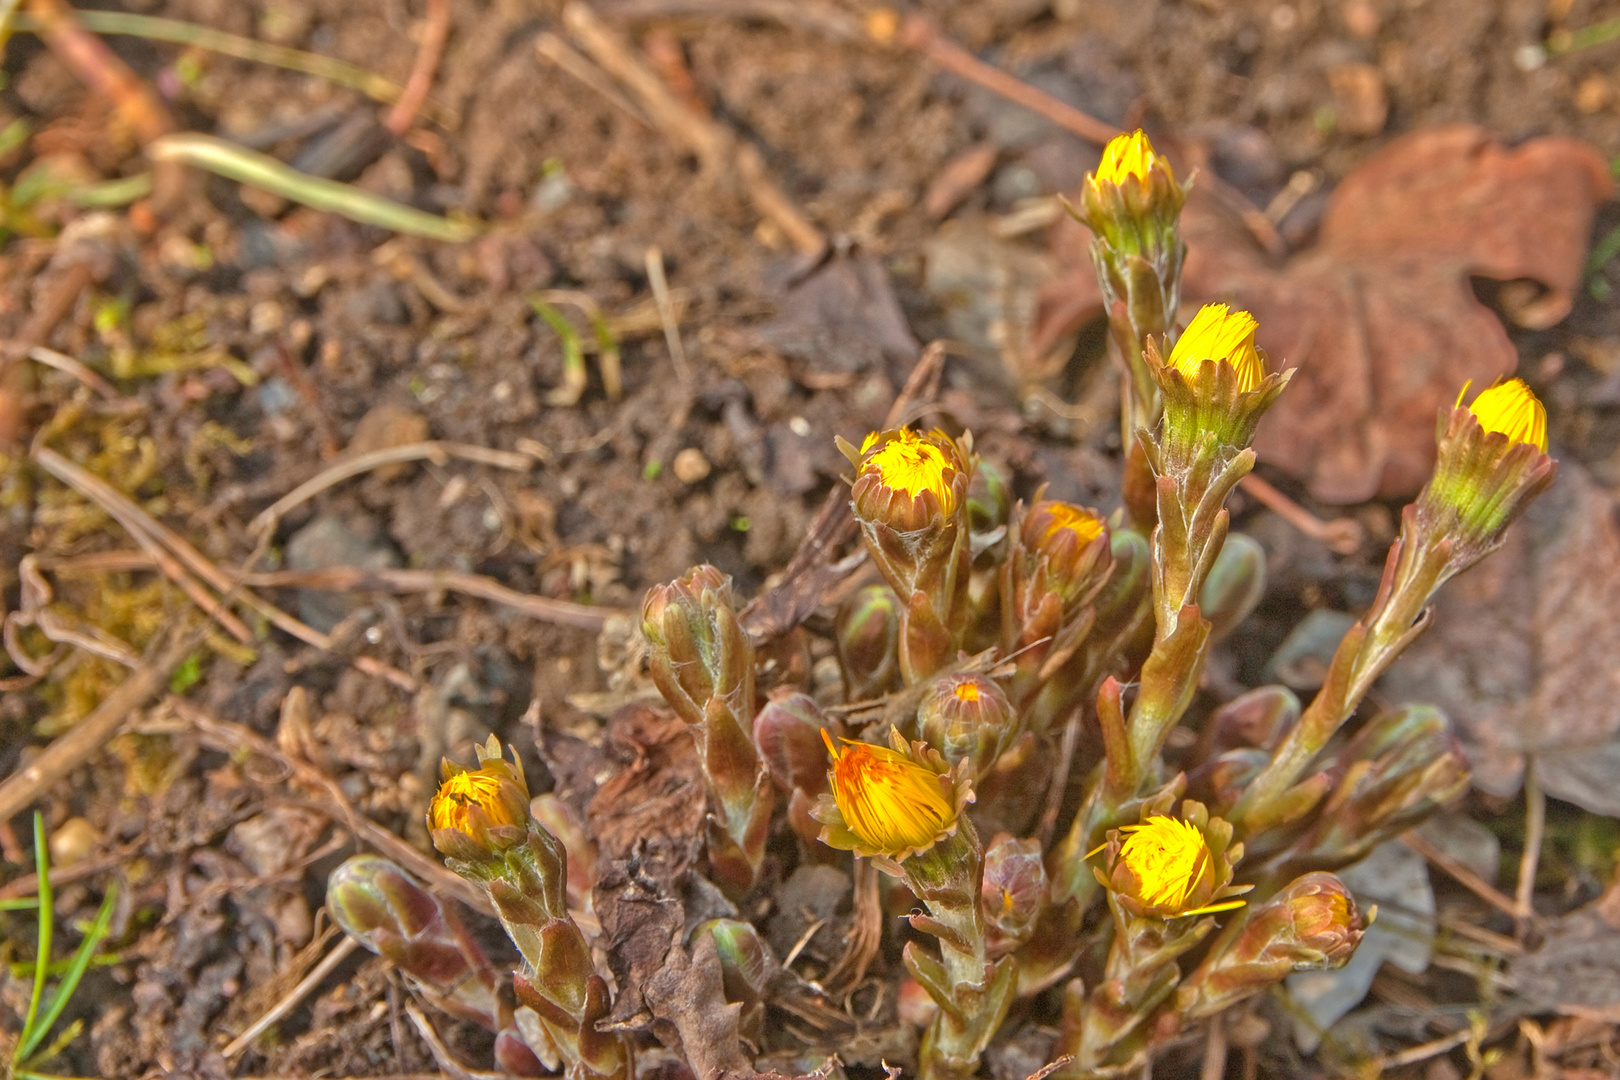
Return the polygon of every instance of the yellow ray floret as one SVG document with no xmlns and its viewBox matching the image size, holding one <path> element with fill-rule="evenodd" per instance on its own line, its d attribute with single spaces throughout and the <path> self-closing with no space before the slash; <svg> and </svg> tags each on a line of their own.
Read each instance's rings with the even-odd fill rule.
<svg viewBox="0 0 1620 1080">
<path fill-rule="evenodd" d="M 1210 304 L 1202 307 L 1175 344 L 1167 363 L 1192 381 L 1196 379 L 1204 360 L 1229 361 L 1236 371 L 1238 389 L 1242 392 L 1252 391 L 1265 377 L 1264 365 L 1254 344 L 1257 321 L 1248 311 L 1231 311 L 1225 304 Z"/>
<path fill-rule="evenodd" d="M 1051 503 L 1044 508 L 1048 516 L 1045 538 L 1049 542 L 1066 529 L 1074 534 L 1080 547 L 1084 548 L 1104 532 L 1104 524 L 1102 520 L 1085 509 L 1068 503 Z"/>
<path fill-rule="evenodd" d="M 953 512 L 955 504 L 951 482 L 957 470 L 934 439 L 942 440 L 946 437 L 937 431 L 932 438 L 902 427 L 897 436 L 878 449 L 862 466 L 862 473 L 874 473 L 887 488 L 905 491 L 912 499 L 926 491 L 934 493 L 947 517 Z M 870 448 L 876 435 L 868 437 L 862 450 Z"/>
<path fill-rule="evenodd" d="M 1119 184 L 1128 176 L 1146 184 L 1152 166 L 1157 163 L 1173 181 L 1173 175 L 1167 162 L 1156 154 L 1146 134 L 1139 129 L 1132 133 L 1116 135 L 1105 147 L 1101 161 L 1093 177 L 1093 184 L 1110 183 Z"/>
<path fill-rule="evenodd" d="M 1548 448 L 1545 408 L 1522 379 L 1515 378 L 1481 391 L 1469 408 L 1486 432 L 1499 432 L 1515 442 L 1529 443 L 1545 454 Z M 1466 384 L 1458 399 L 1459 406 L 1468 388 Z"/>
<path fill-rule="evenodd" d="M 449 829 L 470 833 L 469 814 L 475 808 L 482 810 L 494 825 L 518 825 L 522 822 L 501 820 L 506 817 L 502 801 L 498 797 L 501 785 L 501 777 L 480 770 L 457 773 L 445 780 L 431 802 L 429 810 L 430 828 L 435 831 Z"/>
<path fill-rule="evenodd" d="M 838 810 L 847 828 L 868 847 L 894 857 L 932 845 L 955 825 L 956 812 L 944 795 L 938 775 L 895 750 L 846 739 L 840 750 L 824 730 L 822 736 L 832 758 L 832 788 Z"/>
<path fill-rule="evenodd" d="M 1165 816 L 1150 816 L 1145 823 L 1120 828 L 1127 836 L 1119 852 L 1119 858 L 1139 882 L 1138 898 L 1145 906 L 1165 911 L 1173 917 L 1183 917 L 1232 909 L 1244 905 L 1240 899 L 1184 909 L 1202 879 L 1213 874 L 1213 858 L 1202 831 L 1189 822 Z"/>
</svg>

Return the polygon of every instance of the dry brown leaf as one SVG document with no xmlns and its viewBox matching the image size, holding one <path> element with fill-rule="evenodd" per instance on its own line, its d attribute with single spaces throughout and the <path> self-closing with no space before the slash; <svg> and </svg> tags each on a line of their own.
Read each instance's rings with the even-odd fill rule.
<svg viewBox="0 0 1620 1080">
<path fill-rule="evenodd" d="M 1314 496 L 1330 503 L 1412 495 L 1426 479 L 1432 463 L 1435 414 L 1471 379 L 1480 387 L 1514 370 L 1517 354 L 1499 319 L 1475 298 L 1470 277 L 1533 282 L 1536 288 L 1515 296 L 1512 315 L 1523 326 L 1544 329 L 1567 315 L 1579 284 L 1594 212 L 1613 187 L 1603 160 L 1592 148 L 1571 139 L 1545 136 L 1508 149 L 1476 127 L 1457 125 L 1419 131 L 1391 143 L 1343 181 L 1330 199 L 1316 245 L 1280 263 L 1266 254 L 1234 213 L 1197 186 L 1183 214 L 1183 232 L 1189 245 L 1183 294 L 1189 302 L 1225 301 L 1252 311 L 1260 322 L 1259 345 L 1299 372 L 1262 427 L 1255 447 L 1261 458 L 1305 480 Z M 1088 257 L 1045 291 L 1036 341 L 1049 344 L 1101 310 Z M 1069 231 L 1066 244 L 1072 257 L 1078 236 Z"/>
<path fill-rule="evenodd" d="M 1615 498 L 1573 462 L 1563 462 L 1557 482 L 1508 533 L 1503 548 L 1446 586 L 1437 598 L 1432 627 L 1385 676 L 1381 689 L 1395 699 L 1433 701 L 1451 716 L 1469 754 L 1478 788 L 1509 796 L 1520 786 L 1525 754 L 1537 754 L 1537 779 L 1545 792 L 1599 814 L 1620 815 L 1620 664 L 1620 624 L 1613 614 L 1620 609 L 1620 525 Z"/>
</svg>

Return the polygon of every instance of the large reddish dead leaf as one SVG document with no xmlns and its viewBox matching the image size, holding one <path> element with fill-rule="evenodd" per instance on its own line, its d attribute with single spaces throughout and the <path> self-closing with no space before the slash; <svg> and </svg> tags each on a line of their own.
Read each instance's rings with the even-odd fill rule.
<svg viewBox="0 0 1620 1080">
<path fill-rule="evenodd" d="M 1420 131 L 1393 142 L 1345 179 L 1331 197 L 1316 246 L 1281 262 L 1266 254 L 1233 211 L 1198 186 L 1183 213 L 1183 232 L 1189 245 L 1183 293 L 1188 302 L 1224 301 L 1251 310 L 1259 321 L 1258 343 L 1277 361 L 1300 370 L 1261 428 L 1256 447 L 1260 457 L 1301 478 L 1318 499 L 1339 503 L 1414 494 L 1432 467 L 1435 416 L 1470 378 L 1480 387 L 1515 369 L 1516 353 L 1500 320 L 1474 297 L 1470 277 L 1535 282 L 1543 292 L 1514 304 L 1514 319 L 1527 327 L 1548 327 L 1568 313 L 1578 286 L 1595 209 L 1612 187 L 1603 159 L 1591 147 L 1563 137 L 1544 137 L 1507 149 L 1475 127 L 1458 125 Z M 1044 291 L 1036 342 L 1049 344 L 1101 310 L 1089 257 Z M 1071 231 L 1053 243 L 1074 253 L 1083 240 Z"/>
<path fill-rule="evenodd" d="M 1454 721 L 1473 765 L 1476 786 L 1493 794 L 1510 795 L 1519 788 L 1526 754 L 1536 754 L 1538 780 L 1544 791 L 1596 813 L 1620 817 L 1620 691 L 1620 623 L 1615 613 L 1620 610 L 1620 526 L 1616 499 L 1573 462 L 1563 462 L 1555 485 L 1509 530 L 1503 548 L 1443 588 L 1436 600 L 1431 628 L 1384 677 L 1381 691 L 1398 700 L 1423 700 L 1438 704 Z"/>
</svg>

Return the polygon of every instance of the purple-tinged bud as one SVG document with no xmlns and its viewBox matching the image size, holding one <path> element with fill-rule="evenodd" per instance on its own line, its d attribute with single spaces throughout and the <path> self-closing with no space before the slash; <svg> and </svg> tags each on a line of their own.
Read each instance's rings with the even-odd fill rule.
<svg viewBox="0 0 1620 1080">
<path fill-rule="evenodd" d="M 1177 991 L 1176 1008 L 1191 1018 L 1207 1017 L 1263 990 L 1295 971 L 1341 967 L 1355 950 L 1367 925 L 1346 886 L 1334 874 L 1313 871 L 1294 880 L 1272 899 L 1257 906 L 1236 938 L 1222 951 L 1209 955 Z"/>
<path fill-rule="evenodd" d="M 1037 919 L 1048 898 L 1048 881 L 1039 843 L 1036 839 L 1017 839 L 1008 834 L 998 834 L 986 850 L 981 895 L 981 905 L 986 924 L 986 955 L 992 959 L 1011 953 L 1028 941 L 1034 931 Z"/>
<path fill-rule="evenodd" d="M 1220 706 L 1212 715 L 1208 723 L 1212 750 L 1217 753 L 1239 748 L 1271 749 L 1297 720 L 1301 710 L 1300 702 L 1292 691 L 1283 686 L 1267 685 L 1252 690 Z"/>
<path fill-rule="evenodd" d="M 876 584 L 864 587 L 847 598 L 839 608 L 835 626 L 837 651 L 846 686 L 846 698 L 851 701 L 870 699 L 899 688 L 901 677 L 898 653 L 901 607 L 893 591 L 887 585 Z"/>
<path fill-rule="evenodd" d="M 811 697 L 801 692 L 778 689 L 755 718 L 753 728 L 755 744 L 773 780 L 782 791 L 789 792 L 798 789 L 813 797 L 829 790 L 827 782 L 827 755 L 821 732 L 829 731 L 836 736 L 843 733 L 826 716 Z"/>
<path fill-rule="evenodd" d="M 936 678 L 926 690 L 917 710 L 918 732 L 922 740 L 941 753 L 950 764 L 968 760 L 975 776 L 983 777 L 1019 732 L 1017 718 L 1005 694 L 994 681 L 978 674 L 953 674 Z"/>
</svg>

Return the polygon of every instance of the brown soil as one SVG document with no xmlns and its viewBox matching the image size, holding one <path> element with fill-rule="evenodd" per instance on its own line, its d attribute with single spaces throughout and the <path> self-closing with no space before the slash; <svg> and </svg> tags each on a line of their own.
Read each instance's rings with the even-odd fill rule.
<svg viewBox="0 0 1620 1080">
<path fill-rule="evenodd" d="M 70 375 L 35 366 L 27 434 L 54 424 L 53 446 L 90 467 L 221 565 L 242 565 L 256 548 L 249 521 L 360 438 L 373 448 L 427 437 L 529 454 L 523 471 L 448 459 L 350 479 L 301 504 L 279 523 L 263 566 L 367 564 L 473 572 L 527 594 L 633 610 L 646 587 L 711 561 L 753 596 L 785 565 L 845 464 L 832 445 L 878 426 L 925 342 L 975 324 L 930 278 L 925 257 L 941 236 L 1075 186 L 1098 148 L 897 48 L 836 38 L 735 3 L 601 4 L 603 15 L 644 44 L 675 43 L 695 98 L 760 153 L 789 198 L 837 244 L 826 264 L 810 266 L 730 181 L 536 54 L 535 35 L 558 25 L 551 3 L 454 4 L 449 45 L 431 92 L 460 125 L 422 125 L 345 180 L 423 209 L 490 221 L 489 236 L 460 247 L 400 237 L 200 177 L 154 230 L 122 208 L 97 223 L 98 272 L 45 344 L 113 376 L 120 355 L 181 370 L 113 380 L 128 413 L 86 395 Z M 1261 208 L 1294 181 L 1309 188 L 1280 227 L 1304 244 L 1330 186 L 1392 137 L 1437 122 L 1472 121 L 1507 141 L 1560 132 L 1620 154 L 1619 43 L 1586 48 L 1525 71 L 1515 61 L 1550 32 L 1620 17 L 1620 2 L 1568 0 L 932 0 L 920 5 L 945 33 L 984 58 L 1097 117 L 1175 136 Z M 354 846 L 303 805 L 270 763 L 226 753 L 161 706 L 139 712 L 110 752 L 67 775 L 39 802 L 49 830 L 87 818 L 91 873 L 58 886 L 58 925 L 92 915 L 110 873 L 125 883 L 113 926 L 119 961 L 92 971 L 66 1015 L 86 1028 L 52 1069 L 77 1075 L 385 1075 L 437 1068 L 401 1012 L 409 996 L 384 962 L 359 953 L 245 1053 L 226 1063 L 220 1051 L 307 971 L 326 874 Z M 547 727 L 590 734 L 613 684 L 595 635 L 454 593 L 336 595 L 266 588 L 264 595 L 340 640 L 324 654 L 274 631 L 245 648 L 208 648 L 187 697 L 218 718 L 274 738 L 289 690 L 307 690 L 313 745 L 355 809 L 415 843 L 438 757 L 490 732 L 533 746 L 518 719 L 534 700 Z M 1118 444 L 1095 332 L 1044 386 L 1106 421 L 1088 425 L 1017 397 L 1017 380 L 987 348 L 949 360 L 937 420 L 974 430 L 981 452 L 1010 466 L 1016 489 L 1112 506 Z M 288 161 L 326 145 L 342 119 L 381 115 L 375 104 L 312 76 L 117 36 L 114 51 L 162 92 L 181 126 L 254 143 Z M 1620 481 L 1620 305 L 1587 295 L 1564 326 L 1521 337 L 1523 370 L 1548 399 L 1561 443 L 1605 482 Z M 422 12 L 401 0 L 283 0 L 262 7 L 205 0 L 131 0 L 134 9 L 332 55 L 403 82 L 415 56 Z M 35 134 L 4 161 L 8 181 L 44 154 L 101 179 L 145 168 L 124 131 L 36 39 L 18 35 L 7 47 L 0 125 L 25 118 Z M 1383 549 L 1340 559 L 1250 503 L 1238 524 L 1264 542 L 1274 560 L 1269 601 L 1217 664 L 1216 696 L 1253 681 L 1301 611 L 1367 603 Z M 12 452 L 0 491 L 0 588 L 8 611 L 22 604 L 19 560 L 130 549 L 127 534 Z M 117 664 L 82 659 L 0 701 L 0 774 L 19 766 L 123 678 Z M 577 406 L 548 404 L 563 375 L 562 345 L 528 301 L 541 289 L 581 291 L 621 324 L 624 397 L 609 401 L 596 364 Z M 144 648 L 183 605 L 177 592 L 134 594 L 153 574 L 58 578 L 58 605 Z M 0 334 L 14 338 L 49 288 L 54 242 L 20 235 L 0 251 Z M 923 209 L 924 193 L 947 165 L 980 143 L 996 148 L 996 164 L 941 224 Z M 656 245 L 678 298 L 688 378 L 681 379 L 659 324 L 644 260 Z M 454 1054 L 482 1068 L 490 1041 L 473 1027 L 440 1021 Z M 32 870 L 24 816 L 1 839 L 12 880 Z M 0 913 L 14 955 L 33 955 L 31 914 Z M 361 654 L 409 674 L 415 694 L 355 668 Z M 1351 512 L 1387 539 L 1391 510 L 1377 503 Z M 44 204 L 46 236 L 84 212 Z M 1280 1033 L 1265 1067 L 1293 1068 Z M 26 1003 L 26 985 L 10 980 L 5 1000 Z M 1015 243 L 1038 256 L 1039 233 Z"/>
</svg>

